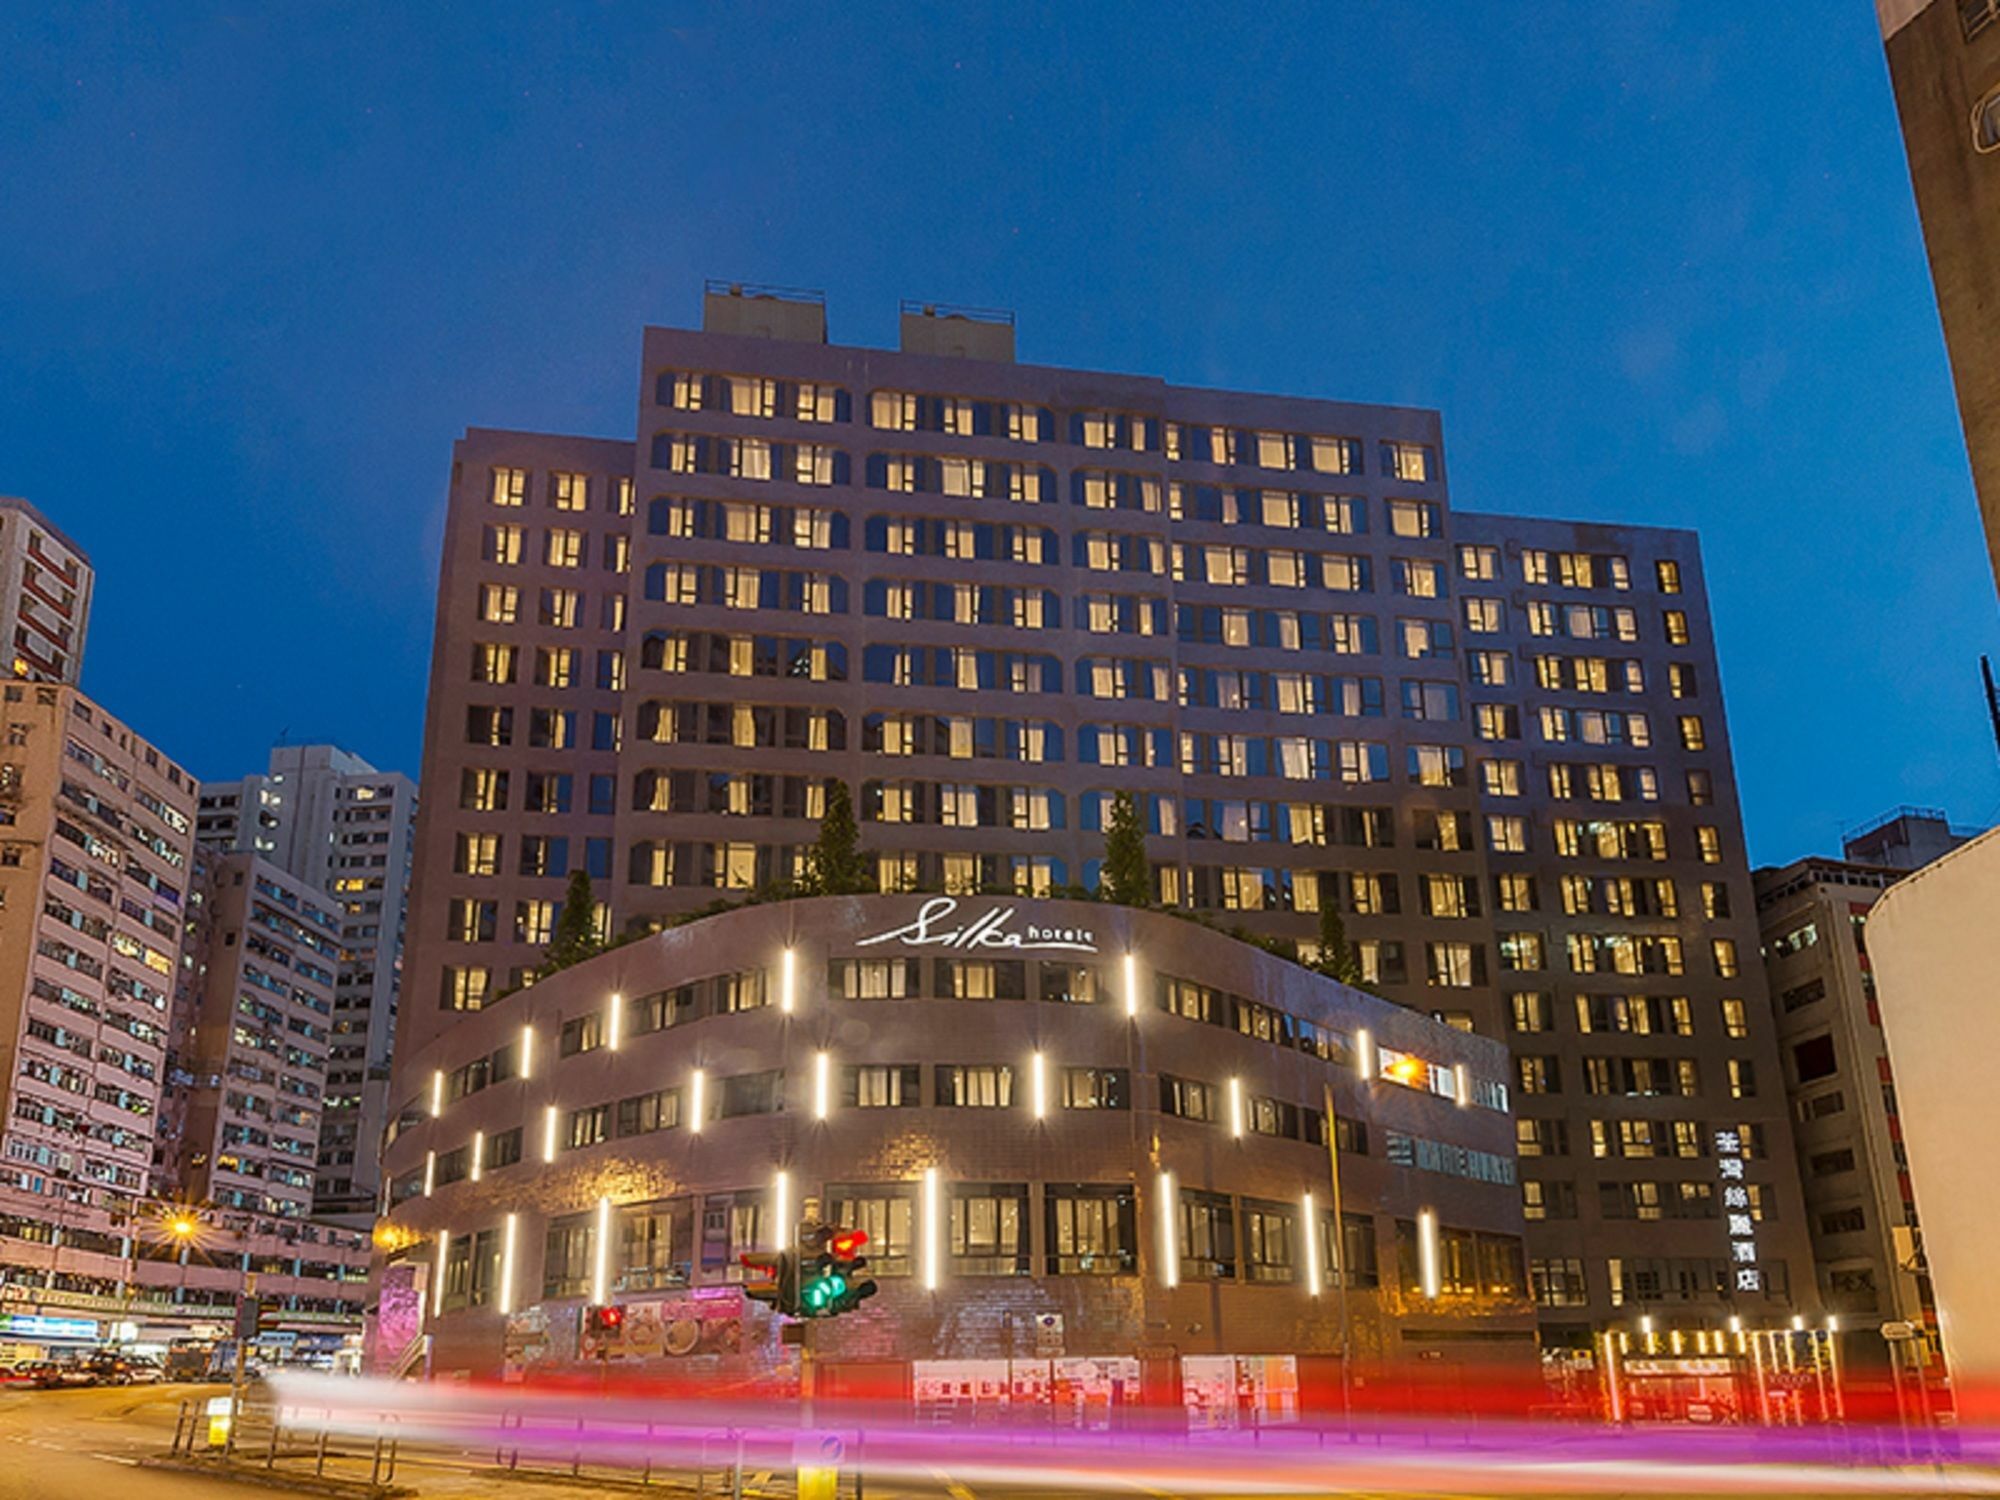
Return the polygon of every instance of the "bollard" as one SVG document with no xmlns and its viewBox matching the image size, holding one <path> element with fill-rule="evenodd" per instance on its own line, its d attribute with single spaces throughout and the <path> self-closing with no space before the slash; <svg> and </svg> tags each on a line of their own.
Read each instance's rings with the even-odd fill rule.
<svg viewBox="0 0 2000 1500">
<path fill-rule="evenodd" d="M 315 1471 L 316 1476 L 323 1476 L 327 1450 L 328 1434 L 327 1428 L 323 1426 L 318 1436 Z"/>
<path fill-rule="evenodd" d="M 744 1439 L 740 1431 L 737 1435 L 736 1453 L 731 1485 L 731 1500 L 742 1500 L 743 1490 Z"/>
</svg>

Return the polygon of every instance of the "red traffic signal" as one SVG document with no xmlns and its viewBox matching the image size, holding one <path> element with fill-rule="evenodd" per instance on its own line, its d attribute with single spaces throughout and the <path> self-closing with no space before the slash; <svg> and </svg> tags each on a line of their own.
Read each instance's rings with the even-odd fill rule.
<svg viewBox="0 0 2000 1500">
<path fill-rule="evenodd" d="M 767 1304 L 777 1311 L 789 1315 L 795 1313 L 796 1273 L 797 1258 L 786 1252 L 754 1252 L 741 1254 L 739 1258 L 744 1270 L 742 1285 L 745 1296 L 752 1300 Z"/>
<path fill-rule="evenodd" d="M 600 1336 L 614 1334 L 620 1330 L 624 1321 L 624 1309 L 615 1305 L 603 1305 L 586 1308 L 585 1324 L 587 1331 Z"/>
<path fill-rule="evenodd" d="M 857 1229 L 845 1229 L 837 1232 L 832 1236 L 829 1247 L 831 1256 L 838 1261 L 850 1261 L 856 1259 L 870 1239 L 866 1231 Z"/>
</svg>

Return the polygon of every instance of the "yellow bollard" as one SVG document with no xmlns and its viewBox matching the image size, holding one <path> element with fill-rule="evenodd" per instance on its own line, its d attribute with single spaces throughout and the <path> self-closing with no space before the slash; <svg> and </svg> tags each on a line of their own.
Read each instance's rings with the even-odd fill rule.
<svg viewBox="0 0 2000 1500">
<path fill-rule="evenodd" d="M 819 1437 L 801 1436 L 795 1444 L 796 1486 L 797 1500 L 837 1500 L 839 1465 L 843 1456 L 844 1445 L 839 1437 L 831 1435 Z"/>
</svg>

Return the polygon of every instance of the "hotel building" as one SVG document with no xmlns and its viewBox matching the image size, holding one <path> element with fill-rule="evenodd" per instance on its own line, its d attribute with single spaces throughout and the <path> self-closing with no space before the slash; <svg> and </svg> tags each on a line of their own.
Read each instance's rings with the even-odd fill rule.
<svg viewBox="0 0 2000 1500">
<path fill-rule="evenodd" d="M 1355 991 L 1190 921 L 1091 902 L 881 894 L 768 903 L 678 926 L 565 970 L 398 1056 L 420 1088 L 385 1153 L 395 1203 L 380 1238 L 395 1247 L 384 1285 L 405 1276 L 423 1299 L 432 1374 L 516 1374 L 592 1355 L 726 1383 L 770 1374 L 783 1355 L 764 1313 L 738 1296 L 742 1253 L 788 1247 L 802 1219 L 865 1229 L 878 1296 L 815 1335 L 820 1393 L 893 1395 L 930 1413 L 978 1400 L 979 1386 L 1012 1379 L 1011 1398 L 1109 1409 L 1148 1394 L 1233 1422 L 1245 1395 L 1267 1419 L 1340 1411 L 1344 1353 L 1352 1400 L 1390 1364 L 1536 1382 L 1534 1327 L 1523 1252 L 1505 1047 Z M 616 1302 L 626 1311 L 622 1333 L 601 1345 L 580 1330 L 582 1307 Z"/>
<path fill-rule="evenodd" d="M 1138 797 L 1163 906 L 1312 950 L 1323 904 L 1340 908 L 1368 989 L 1410 1010 L 1509 1045 L 1529 1271 L 1547 1349 L 1581 1351 L 1646 1314 L 1690 1334 L 1815 1308 L 1698 546 L 1687 531 L 1468 513 L 1452 507 L 1436 412 L 1179 387 L 1157 379 L 1018 364 L 1008 319 L 910 305 L 897 351 L 831 345 L 814 299 L 710 288 L 702 330 L 646 329 L 634 441 L 471 429 L 456 446 L 447 513 L 395 1098 L 421 1100 L 436 1050 L 537 1004 L 517 991 L 542 955 L 571 869 L 591 873 L 607 932 L 642 931 L 791 878 L 816 829 L 829 776 L 850 785 L 883 891 L 1048 896 L 1096 883 L 1111 795 Z"/>
</svg>

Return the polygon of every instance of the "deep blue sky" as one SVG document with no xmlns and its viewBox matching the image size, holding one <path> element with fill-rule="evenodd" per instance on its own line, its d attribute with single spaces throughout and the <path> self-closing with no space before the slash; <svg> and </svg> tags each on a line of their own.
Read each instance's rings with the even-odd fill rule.
<svg viewBox="0 0 2000 1500">
<path fill-rule="evenodd" d="M 1839 828 L 1903 800 L 1944 805 L 1966 822 L 2000 818 L 2000 777 L 1977 690 L 1976 655 L 2000 634 L 1872 6 L 1865 3 L 1734 6 L 1583 3 L 1568 5 L 717 7 L 239 6 L 6 6 L 0 25 L 0 492 L 26 494 L 88 547 L 101 573 L 85 686 L 205 777 L 257 768 L 275 736 L 333 738 L 384 764 L 416 771 L 449 443 L 468 424 L 630 435 L 641 324 L 695 322 L 703 276 L 824 287 L 836 341 L 890 344 L 899 296 L 1015 308 L 1024 360 L 1154 373 L 1185 382 L 1440 407 L 1457 506 L 1689 525 L 1703 533 L 1753 857 L 1771 862 L 1834 846 Z"/>
</svg>

